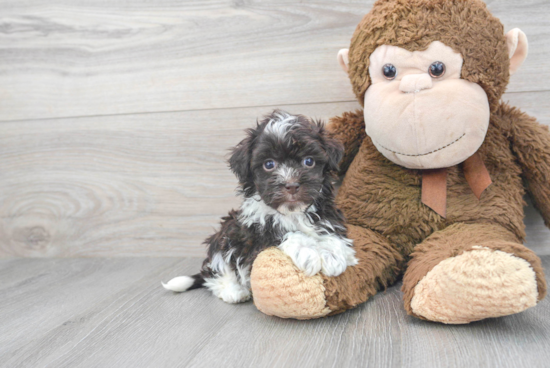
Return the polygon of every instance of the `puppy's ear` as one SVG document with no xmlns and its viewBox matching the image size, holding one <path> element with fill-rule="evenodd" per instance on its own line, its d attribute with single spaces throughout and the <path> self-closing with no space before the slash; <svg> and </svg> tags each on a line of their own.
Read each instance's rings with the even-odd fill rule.
<svg viewBox="0 0 550 368">
<path fill-rule="evenodd" d="M 331 135 L 328 131 L 323 123 L 320 123 L 321 130 L 323 141 L 324 148 L 328 156 L 327 170 L 332 171 L 338 171 L 339 164 L 343 157 L 344 151 L 344 147 L 340 141 L 333 137 Z"/>
<path fill-rule="evenodd" d="M 247 137 L 240 142 L 237 146 L 232 149 L 231 155 L 229 159 L 229 165 L 231 170 L 236 176 L 241 184 L 244 184 L 248 182 L 251 175 L 251 164 L 250 166 L 255 138 L 257 137 L 256 130 L 250 129 L 247 132 Z"/>
</svg>

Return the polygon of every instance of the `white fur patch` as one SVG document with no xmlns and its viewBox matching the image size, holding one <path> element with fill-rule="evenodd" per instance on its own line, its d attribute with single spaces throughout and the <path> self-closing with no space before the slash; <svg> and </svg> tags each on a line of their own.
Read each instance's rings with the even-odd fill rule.
<svg viewBox="0 0 550 368">
<path fill-rule="evenodd" d="M 231 272 L 231 268 L 229 264 L 234 249 L 230 249 L 225 255 L 222 255 L 222 253 L 216 253 L 212 258 L 212 260 L 209 266 L 215 273 L 226 273 Z"/>
<path fill-rule="evenodd" d="M 312 205 L 305 214 L 303 211 L 296 211 L 285 214 L 279 212 L 266 204 L 258 194 L 244 200 L 241 206 L 241 213 L 239 219 L 244 225 L 249 226 L 256 224 L 265 227 L 268 217 L 273 217 L 274 227 L 278 227 L 284 236 L 287 232 L 300 231 L 309 234 L 316 234 L 316 228 L 309 219 L 308 215 L 312 215 L 316 208 Z"/>
<path fill-rule="evenodd" d="M 237 272 L 238 275 L 240 280 L 241 285 L 250 289 L 250 266 L 244 266 L 240 264 L 242 258 L 239 257 L 236 262 Z"/>
<path fill-rule="evenodd" d="M 172 279 L 165 284 L 165 283 L 161 282 L 163 287 L 168 290 L 170 290 L 176 292 L 183 292 L 187 290 L 193 285 L 194 281 L 195 280 L 191 277 L 187 276 L 180 276 Z"/>
<path fill-rule="evenodd" d="M 327 276 L 337 276 L 344 272 L 347 267 L 356 265 L 358 262 L 355 256 L 355 251 L 351 246 L 351 240 L 338 237 L 334 235 L 309 236 L 300 232 L 287 233 L 279 248 L 291 257 L 296 266 L 308 276 L 311 276 L 321 271 Z"/>
<path fill-rule="evenodd" d="M 278 212 L 285 216 L 288 216 L 299 213 L 303 213 L 307 208 L 307 205 L 303 203 L 299 203 L 295 204 L 291 207 L 288 203 L 283 203 L 285 204 L 280 205 L 277 209 Z"/>
<path fill-rule="evenodd" d="M 321 270 L 322 265 L 320 256 L 316 249 L 316 243 L 313 238 L 300 232 L 293 232 L 287 234 L 279 247 L 283 252 L 290 256 L 296 266 L 307 276 L 313 276 Z"/>
<path fill-rule="evenodd" d="M 285 112 L 280 111 L 275 113 L 273 118 L 269 121 L 265 128 L 264 132 L 269 134 L 273 134 L 281 138 L 284 138 L 290 128 L 297 119 L 297 117 L 289 114 Z"/>
<path fill-rule="evenodd" d="M 276 177 L 276 183 L 281 184 L 286 184 L 294 179 L 295 180 L 297 179 L 299 175 L 298 170 L 289 166 L 282 164 L 282 165 L 278 167 L 275 171 Z"/>
<path fill-rule="evenodd" d="M 352 242 L 350 239 L 342 238 L 332 235 L 327 236 L 322 236 L 316 247 L 318 249 L 322 263 L 321 271 L 327 276 L 337 276 L 343 273 L 348 266 L 354 266 L 358 264 L 358 261 L 355 256 L 355 251 L 351 246 Z"/>
<path fill-rule="evenodd" d="M 339 237 L 328 231 L 327 228 L 334 231 L 336 226 L 325 220 L 318 221 L 321 226 L 314 226 L 309 216 L 319 216 L 315 213 L 316 209 L 313 205 L 305 212 L 281 213 L 267 205 L 258 194 L 244 200 L 241 209 L 240 221 L 247 226 L 258 224 L 263 227 L 267 224 L 267 218 L 272 216 L 275 228 L 279 227 L 283 241 L 278 247 L 289 255 L 298 268 L 310 277 L 320 271 L 329 276 L 337 276 L 344 272 L 347 266 L 352 266 L 358 263 L 355 257 L 355 251 L 352 247 L 353 240 Z"/>
<path fill-rule="evenodd" d="M 213 294 L 228 303 L 239 303 L 250 299 L 250 273 L 249 267 L 244 267 L 240 265 L 241 258 L 237 259 L 237 270 L 233 270 L 229 263 L 233 249 L 223 255 L 220 253 L 215 253 L 209 266 L 216 274 L 213 278 L 205 278 L 204 287 L 208 288 Z"/>
<path fill-rule="evenodd" d="M 250 289 L 244 286 L 239 282 L 235 273 L 231 271 L 230 273 L 218 275 L 212 278 L 206 278 L 204 286 L 210 290 L 215 295 L 227 303 L 238 303 L 246 301 L 251 297 Z"/>
</svg>

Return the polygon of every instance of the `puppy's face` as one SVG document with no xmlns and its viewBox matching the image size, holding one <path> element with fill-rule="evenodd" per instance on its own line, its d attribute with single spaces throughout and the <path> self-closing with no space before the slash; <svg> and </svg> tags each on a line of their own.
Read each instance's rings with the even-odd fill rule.
<svg viewBox="0 0 550 368">
<path fill-rule="evenodd" d="M 328 136 L 322 123 L 315 123 L 300 115 L 296 116 L 280 111 L 276 111 L 258 125 L 256 129 L 248 131 L 248 137 L 236 147 L 230 160 L 230 165 L 240 181 L 246 196 L 259 194 L 265 203 L 281 213 L 286 214 L 305 210 L 321 195 L 324 184 L 330 181 L 331 172 L 337 170 L 337 166 L 342 156 L 343 149 L 340 144 Z"/>
</svg>

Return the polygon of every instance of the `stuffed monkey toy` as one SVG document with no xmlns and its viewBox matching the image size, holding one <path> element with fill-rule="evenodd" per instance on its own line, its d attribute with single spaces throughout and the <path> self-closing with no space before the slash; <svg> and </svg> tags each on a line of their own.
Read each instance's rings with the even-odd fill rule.
<svg viewBox="0 0 550 368">
<path fill-rule="evenodd" d="M 523 197 L 526 190 L 548 226 L 550 222 L 550 135 L 547 127 L 537 123 L 535 119 L 501 101 L 511 74 L 517 70 L 527 56 L 527 37 L 517 28 L 505 34 L 501 22 L 491 15 L 482 0 L 379 0 L 356 28 L 349 50 L 341 50 L 337 57 L 348 74 L 355 94 L 364 111 L 349 112 L 331 120 L 330 131 L 345 145 L 345 155 L 339 166 L 344 177 L 336 201 L 348 221 L 348 236 L 353 239 L 358 263 L 337 277 L 327 277 L 321 273 L 307 278 L 279 249 L 271 248 L 260 253 L 252 268 L 251 284 L 255 305 L 264 313 L 286 318 L 307 319 L 333 315 L 355 307 L 402 277 L 405 310 L 411 315 L 427 320 L 457 324 L 518 313 L 537 304 L 546 295 L 546 284 L 540 259 L 524 246 Z"/>
</svg>

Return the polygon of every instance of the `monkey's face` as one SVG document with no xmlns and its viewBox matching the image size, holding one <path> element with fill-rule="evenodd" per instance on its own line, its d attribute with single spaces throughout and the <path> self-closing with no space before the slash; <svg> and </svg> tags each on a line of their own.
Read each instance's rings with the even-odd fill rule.
<svg viewBox="0 0 550 368">
<path fill-rule="evenodd" d="M 372 82 L 365 94 L 364 105 L 364 115 L 367 134 L 372 138 L 374 144 L 383 155 L 398 165 L 413 169 L 429 169 L 453 166 L 464 161 L 478 150 L 485 138 L 490 118 L 490 108 L 486 93 L 479 85 L 460 78 L 463 60 L 461 55 L 439 41 L 434 41 L 427 50 L 411 52 L 399 47 L 384 45 L 378 47 L 370 56 L 369 74 Z"/>
</svg>

